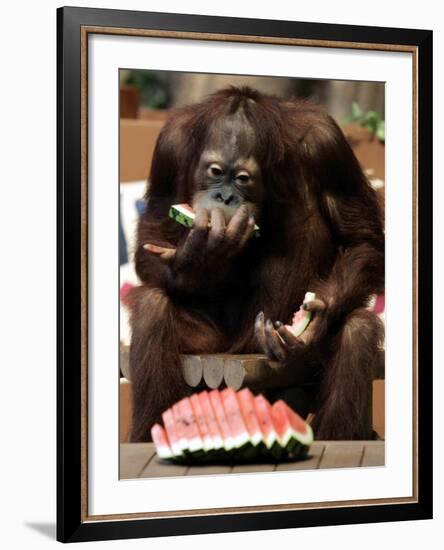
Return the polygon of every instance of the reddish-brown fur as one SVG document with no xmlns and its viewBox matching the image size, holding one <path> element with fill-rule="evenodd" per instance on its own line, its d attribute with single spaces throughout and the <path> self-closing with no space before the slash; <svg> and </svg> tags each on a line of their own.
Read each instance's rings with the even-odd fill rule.
<svg viewBox="0 0 444 550">
<path fill-rule="evenodd" d="M 132 337 L 130 360 L 133 394 L 133 414 L 132 441 L 149 441 L 151 425 L 160 419 L 161 412 L 189 392 L 182 378 L 178 353 L 237 352 L 262 352 L 254 333 L 254 321 L 258 312 L 263 311 L 266 318 L 288 323 L 308 290 L 314 291 L 328 306 L 306 357 L 322 365 L 315 423 L 315 437 L 340 439 L 369 437 L 362 425 L 370 369 L 382 331 L 379 320 L 365 309 L 371 294 L 384 289 L 384 239 L 381 213 L 376 196 L 337 124 L 321 108 L 306 101 L 285 101 L 245 88 L 232 88 L 216 93 L 201 103 L 175 110 L 159 136 L 154 154 L 147 197 L 149 206 L 139 222 L 135 269 L 143 284 L 132 292 Z M 213 276 L 203 278 L 198 288 L 189 289 L 176 283 L 169 267 L 157 256 L 142 249 L 146 242 L 175 248 L 185 239 L 187 230 L 167 217 L 170 204 L 191 202 L 195 189 L 192 175 L 212 122 L 242 107 L 256 135 L 256 156 L 261 166 L 265 195 L 260 223 L 261 237 L 251 239 L 244 250 L 229 267 L 223 264 L 213 266 Z"/>
</svg>

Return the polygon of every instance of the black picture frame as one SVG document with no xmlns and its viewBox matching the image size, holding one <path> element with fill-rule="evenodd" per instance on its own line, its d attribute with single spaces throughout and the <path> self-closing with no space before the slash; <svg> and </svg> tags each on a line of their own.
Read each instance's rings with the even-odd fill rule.
<svg viewBox="0 0 444 550">
<path fill-rule="evenodd" d="M 57 540 L 68 542 L 225 532 L 424 519 L 432 518 L 432 229 L 432 32 L 427 30 L 374 27 L 162 13 L 68 7 L 57 9 L 57 164 L 58 196 L 57 251 L 58 255 L 57 358 Z M 82 467 L 82 440 L 85 436 L 82 424 L 82 402 L 85 398 L 81 385 L 82 341 L 82 286 L 84 282 L 82 275 L 82 243 L 81 134 L 81 29 L 85 27 L 112 27 L 124 29 L 152 29 L 185 33 L 227 34 L 226 28 L 233 35 L 298 39 L 312 41 L 410 46 L 416 49 L 417 109 L 417 134 L 416 165 L 418 186 L 417 201 L 417 341 L 418 345 L 417 406 L 417 428 L 418 490 L 416 502 L 355 506 L 208 515 L 196 515 L 185 517 L 159 517 L 125 520 L 88 519 L 81 497 L 86 474 Z"/>
</svg>

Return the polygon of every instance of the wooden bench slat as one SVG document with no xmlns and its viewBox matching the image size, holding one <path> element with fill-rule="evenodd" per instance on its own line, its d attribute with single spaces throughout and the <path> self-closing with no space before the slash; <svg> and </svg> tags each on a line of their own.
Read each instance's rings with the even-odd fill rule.
<svg viewBox="0 0 444 550">
<path fill-rule="evenodd" d="M 268 472 L 275 471 L 277 465 L 273 463 L 258 463 L 256 464 L 242 464 L 234 465 L 232 469 L 232 473 L 239 473 L 260 472 Z"/>
<path fill-rule="evenodd" d="M 181 476 L 185 475 L 188 468 L 188 465 L 179 465 L 167 463 L 160 460 L 156 454 L 152 458 L 142 471 L 139 477 L 142 478 L 163 477 L 176 476 Z"/>
<path fill-rule="evenodd" d="M 155 449 L 153 444 L 147 443 L 129 443 L 120 445 L 119 476 L 120 479 L 128 479 L 137 478 L 145 467 L 155 454 Z"/>
<path fill-rule="evenodd" d="M 364 446 L 364 452 L 361 465 L 363 467 L 381 466 L 385 466 L 385 445 L 383 441 L 377 441 L 373 442 L 367 442 Z"/>
<path fill-rule="evenodd" d="M 319 468 L 325 469 L 326 468 L 336 468 L 359 467 L 361 464 L 363 454 L 364 446 L 363 442 L 327 442 L 326 447 L 322 456 Z"/>
<path fill-rule="evenodd" d="M 282 471 L 305 470 L 310 470 L 319 468 L 320 462 L 325 449 L 325 444 L 317 442 L 313 442 L 310 448 L 308 457 L 304 460 L 277 464 L 276 471 Z"/>
<path fill-rule="evenodd" d="M 229 465 L 219 465 L 216 464 L 212 465 L 198 465 L 190 466 L 187 470 L 185 475 L 192 475 L 227 474 L 231 473 L 232 467 Z"/>
<path fill-rule="evenodd" d="M 261 464 L 213 465 L 195 465 L 191 466 L 171 464 L 158 460 L 153 443 L 125 443 L 120 445 L 120 479 L 126 479 L 192 475 L 210 475 L 253 472 L 282 471 L 309 470 L 313 469 L 381 466 L 385 465 L 385 441 L 315 441 L 311 446 L 307 460 L 274 464 L 265 463 Z"/>
</svg>

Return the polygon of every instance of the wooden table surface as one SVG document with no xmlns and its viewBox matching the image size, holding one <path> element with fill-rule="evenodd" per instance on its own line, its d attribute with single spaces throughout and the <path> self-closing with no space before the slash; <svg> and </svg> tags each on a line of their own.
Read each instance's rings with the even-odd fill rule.
<svg viewBox="0 0 444 550">
<path fill-rule="evenodd" d="M 121 443 L 120 448 L 120 479 L 143 478 L 174 476 L 255 472 L 282 471 L 334 468 L 366 467 L 373 466 L 385 466 L 385 448 L 384 441 L 316 441 L 312 444 L 307 460 L 274 464 L 214 465 L 183 466 L 166 463 L 159 460 L 152 443 Z"/>
</svg>

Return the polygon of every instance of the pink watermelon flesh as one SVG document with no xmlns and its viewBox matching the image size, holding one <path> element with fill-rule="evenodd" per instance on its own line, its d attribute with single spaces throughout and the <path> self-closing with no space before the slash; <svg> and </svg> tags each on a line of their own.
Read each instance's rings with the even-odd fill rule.
<svg viewBox="0 0 444 550">
<path fill-rule="evenodd" d="M 225 414 L 223 405 L 220 394 L 219 390 L 213 390 L 209 392 L 209 398 L 218 424 L 221 432 L 225 449 L 229 450 L 234 447 L 234 441 Z"/>
<path fill-rule="evenodd" d="M 237 400 L 235 391 L 231 388 L 226 388 L 220 392 L 223 404 L 225 415 L 232 435 L 234 440 L 235 447 L 240 447 L 249 442 L 249 434 L 242 415 L 238 400 Z"/>
<path fill-rule="evenodd" d="M 186 210 L 187 210 L 192 214 L 196 213 L 194 211 L 194 210 L 190 204 L 186 203 L 182 203 L 177 206 L 179 206 Z"/>
<path fill-rule="evenodd" d="M 193 411 L 196 421 L 200 436 L 202 438 L 203 446 L 204 450 L 209 450 L 213 448 L 213 443 L 212 439 L 204 412 L 200 402 L 199 395 L 195 393 L 190 396 L 190 400 Z"/>
<path fill-rule="evenodd" d="M 198 428 L 191 403 L 188 397 L 186 397 L 179 401 L 179 409 L 181 413 L 181 417 L 179 421 L 182 423 L 189 451 L 194 452 L 203 448 L 203 443 Z"/>
<path fill-rule="evenodd" d="M 273 424 L 278 437 L 278 441 L 282 447 L 286 447 L 288 443 L 292 436 L 291 428 L 284 402 L 280 400 L 274 403 L 271 408 L 271 412 Z"/>
<path fill-rule="evenodd" d="M 151 434 L 153 442 L 156 448 L 156 451 L 159 457 L 167 459 L 172 457 L 174 454 L 170 447 L 166 432 L 162 426 L 158 424 L 154 424 L 151 429 Z"/>
<path fill-rule="evenodd" d="M 286 328 L 296 337 L 300 336 L 305 330 L 310 322 L 312 318 L 312 312 L 303 309 L 303 305 L 304 303 L 315 299 L 316 295 L 312 292 L 306 292 L 303 303 L 300 307 L 298 311 L 295 312 L 293 316 L 291 325 L 285 325 Z"/>
<path fill-rule="evenodd" d="M 174 455 L 180 455 L 182 452 L 182 448 L 178 432 L 177 431 L 173 413 L 172 408 L 165 410 L 162 415 L 162 419 L 164 424 L 167 436 L 170 443 L 171 449 Z"/>
<path fill-rule="evenodd" d="M 215 413 L 211 404 L 208 392 L 205 390 L 198 394 L 199 401 L 202 408 L 203 413 L 207 423 L 208 428 L 212 441 L 214 449 L 219 449 L 223 447 L 223 440 L 221 431 L 217 422 Z"/>
<path fill-rule="evenodd" d="M 260 428 L 262 432 L 264 441 L 267 447 L 271 448 L 274 443 L 276 439 L 276 434 L 272 420 L 271 413 L 271 405 L 263 395 L 259 394 L 254 398 L 256 414 L 258 419 Z"/>
<path fill-rule="evenodd" d="M 174 422 L 179 441 L 179 444 L 182 450 L 184 450 L 188 448 L 187 434 L 186 433 L 184 424 L 181 421 L 182 412 L 178 401 L 172 407 Z"/>
<path fill-rule="evenodd" d="M 254 397 L 249 388 L 245 388 L 235 393 L 240 406 L 244 421 L 248 431 L 252 444 L 256 445 L 262 441 L 262 434 L 255 408 Z"/>
<path fill-rule="evenodd" d="M 286 447 L 290 439 L 294 438 L 304 444 L 310 444 L 312 439 L 311 429 L 298 414 L 294 411 L 282 400 L 277 400 L 272 407 L 272 417 L 279 441 L 282 447 Z"/>
<path fill-rule="evenodd" d="M 289 407 L 287 403 L 283 402 L 284 407 L 285 406 L 289 419 L 290 424 L 293 430 L 297 432 L 302 434 L 306 434 L 308 425 L 294 410 Z"/>
<path fill-rule="evenodd" d="M 277 401 L 272 406 L 262 394 L 254 396 L 248 388 L 236 392 L 230 388 L 222 390 L 203 391 L 181 400 L 165 411 L 162 416 L 165 428 L 156 423 L 150 430 L 159 457 L 167 459 L 182 455 L 185 449 L 192 452 L 201 450 L 208 451 L 224 447 L 225 451 L 242 448 L 245 443 L 257 444 L 262 441 L 274 453 L 272 448 L 276 440 L 282 448 L 287 448 L 289 453 L 293 453 L 295 441 L 307 446 L 313 441 L 313 434 L 310 426 L 282 400 Z"/>
</svg>

